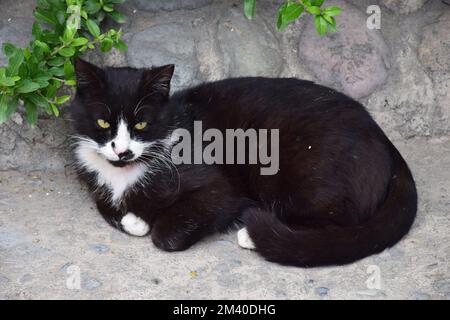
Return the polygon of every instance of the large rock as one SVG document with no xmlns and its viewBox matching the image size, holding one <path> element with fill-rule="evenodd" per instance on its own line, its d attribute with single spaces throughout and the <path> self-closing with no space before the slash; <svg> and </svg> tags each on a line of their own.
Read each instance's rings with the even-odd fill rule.
<svg viewBox="0 0 450 320">
<path fill-rule="evenodd" d="M 7 64 L 7 59 L 4 55 L 2 48 L 4 43 L 11 43 L 19 47 L 27 47 L 31 39 L 32 19 L 7 18 L 11 20 L 0 21 L 0 66 L 3 66 Z"/>
<path fill-rule="evenodd" d="M 361 98 L 369 95 L 385 82 L 389 65 L 389 50 L 380 33 L 376 30 L 369 30 L 366 26 L 366 15 L 355 7 L 342 1 L 331 1 L 326 4 L 342 7 L 343 11 L 341 15 L 337 17 L 337 32 L 320 38 L 317 34 L 313 19 L 305 17 L 308 21 L 299 43 L 299 57 L 311 70 L 322 83 L 341 89 L 353 98 Z"/>
<path fill-rule="evenodd" d="M 386 7 L 390 9 L 396 13 L 407 14 L 416 11 L 422 7 L 428 0 L 382 0 L 382 2 Z"/>
<path fill-rule="evenodd" d="M 4 124 L 0 125 L 0 171 L 9 170 L 18 170 L 22 171 L 39 170 L 63 171 L 68 164 L 69 152 L 68 148 L 70 127 L 69 122 L 62 119 L 40 119 L 38 125 L 34 128 L 30 128 L 25 122 L 20 115 L 16 113 L 11 120 Z"/>
<path fill-rule="evenodd" d="M 175 64 L 175 72 L 173 80 L 173 86 L 175 90 L 187 87 L 198 82 L 197 76 L 198 72 L 198 66 L 196 58 L 195 40 L 190 26 L 177 23 L 169 23 L 165 24 L 160 24 L 146 29 L 134 35 L 129 44 L 129 50 L 127 54 L 130 65 L 134 67 L 146 67 L 159 66 L 169 64 Z"/>
<path fill-rule="evenodd" d="M 433 82 L 429 75 L 422 68 L 415 52 L 407 43 L 403 43 L 403 45 L 396 51 L 393 63 L 395 67 L 385 86 L 380 90 L 371 95 L 368 100 L 367 106 L 381 126 L 386 129 L 391 137 L 400 136 L 406 138 L 416 136 L 430 136 L 433 132 L 433 119 L 437 110 Z"/>
<path fill-rule="evenodd" d="M 219 50 L 223 54 L 223 59 L 222 63 L 228 76 L 268 76 L 275 77 L 279 75 L 283 66 L 283 60 L 277 40 L 272 32 L 273 28 L 269 28 L 262 19 L 257 18 L 251 21 L 247 20 L 242 12 L 242 8 L 236 9 L 233 8 L 220 19 L 217 32 L 217 38 Z"/>
<path fill-rule="evenodd" d="M 418 50 L 422 64 L 432 71 L 445 71 L 450 72 L 450 11 L 448 11 L 442 15 L 438 22 L 425 27 L 423 31 L 421 44 Z"/>
<path fill-rule="evenodd" d="M 433 134 L 438 136 L 447 135 L 450 133 L 450 72 L 445 72 L 447 73 L 434 74 L 434 79 L 436 99 L 436 107 L 435 111 L 433 115 Z"/>
<path fill-rule="evenodd" d="M 195 9 L 206 5 L 212 3 L 213 0 L 132 0 L 136 7 L 142 10 L 155 11 L 161 10 L 172 11 L 182 9 Z"/>
</svg>

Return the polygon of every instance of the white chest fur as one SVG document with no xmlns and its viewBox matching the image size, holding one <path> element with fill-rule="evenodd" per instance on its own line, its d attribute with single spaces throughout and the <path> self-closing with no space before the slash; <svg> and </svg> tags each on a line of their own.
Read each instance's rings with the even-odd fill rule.
<svg viewBox="0 0 450 320">
<path fill-rule="evenodd" d="M 115 205 L 119 203 L 127 190 L 136 185 L 145 175 L 145 164 L 135 164 L 120 168 L 112 165 L 92 148 L 81 143 L 77 148 L 75 153 L 79 164 L 86 171 L 96 174 L 96 181 L 97 187 L 105 187 L 108 189 L 111 203 Z"/>
</svg>

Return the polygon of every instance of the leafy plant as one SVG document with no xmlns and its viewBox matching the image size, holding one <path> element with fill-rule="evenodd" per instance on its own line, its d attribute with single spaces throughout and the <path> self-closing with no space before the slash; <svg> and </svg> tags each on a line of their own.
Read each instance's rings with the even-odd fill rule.
<svg viewBox="0 0 450 320">
<path fill-rule="evenodd" d="M 19 48 L 9 43 L 3 44 L 3 51 L 8 59 L 8 65 L 0 69 L 0 124 L 6 121 L 16 110 L 21 100 L 24 105 L 27 123 L 33 126 L 37 121 L 39 112 L 43 110 L 50 115 L 59 116 L 59 106 L 70 100 L 70 95 L 59 95 L 59 89 L 63 86 L 72 86 L 76 85 L 73 59 L 98 45 L 103 53 L 109 51 L 114 47 L 121 50 L 126 50 L 127 46 L 121 39 L 122 31 L 113 29 L 101 32 L 99 25 L 107 16 L 119 23 L 125 22 L 124 16 L 113 8 L 124 0 L 38 0 L 34 15 L 36 21 L 33 25 L 32 32 L 33 38 L 27 48 Z"/>
<path fill-rule="evenodd" d="M 316 29 L 320 36 L 324 35 L 328 32 L 336 32 L 336 22 L 334 17 L 341 13 L 342 9 L 338 7 L 332 6 L 322 9 L 321 7 L 325 0 L 287 0 L 278 8 L 277 30 L 282 31 L 290 24 L 296 20 L 304 13 L 313 15 Z M 256 0 L 244 0 L 244 11 L 245 15 L 248 19 L 252 19 L 255 15 L 256 11 Z"/>
</svg>

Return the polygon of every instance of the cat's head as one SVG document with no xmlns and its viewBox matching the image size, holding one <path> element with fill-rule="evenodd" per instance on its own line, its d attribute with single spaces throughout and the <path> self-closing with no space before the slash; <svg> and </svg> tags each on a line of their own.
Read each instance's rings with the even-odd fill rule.
<svg viewBox="0 0 450 320">
<path fill-rule="evenodd" d="M 115 166 L 121 167 L 139 160 L 145 153 L 146 148 L 157 138 L 160 130 L 156 124 L 156 120 L 160 112 L 161 106 L 168 98 L 170 89 L 170 83 L 174 70 L 174 66 L 170 65 L 148 69 L 120 68 L 100 68 L 78 58 L 75 63 L 75 67 L 77 79 L 77 93 L 71 109 L 75 128 L 79 142 L 83 144 L 85 148 L 92 149 L 95 153 Z"/>
</svg>

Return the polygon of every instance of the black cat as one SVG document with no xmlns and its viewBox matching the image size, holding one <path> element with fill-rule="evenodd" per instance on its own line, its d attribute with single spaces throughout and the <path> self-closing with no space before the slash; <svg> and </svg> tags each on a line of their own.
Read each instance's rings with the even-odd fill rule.
<svg viewBox="0 0 450 320">
<path fill-rule="evenodd" d="M 243 226 L 238 233 L 238 242 L 242 247 L 254 249 L 268 260 L 283 264 L 305 267 L 348 263 L 381 251 L 395 244 L 408 232 L 416 215 L 417 197 L 414 179 L 402 157 L 362 105 L 341 93 L 308 81 L 294 79 L 246 78 L 229 79 L 205 84 L 176 93 L 169 98 L 170 82 L 174 69 L 172 65 L 151 69 L 115 68 L 101 69 L 79 59 L 75 64 L 78 81 L 77 95 L 71 109 L 78 138 L 74 150 L 79 175 L 86 181 L 95 198 L 99 211 L 110 224 L 132 235 L 141 236 L 149 234 L 157 247 L 169 251 L 184 250 L 209 234 L 224 231 L 235 225 Z M 279 171 L 272 175 L 261 175 L 260 164 L 175 164 L 171 152 L 182 140 L 173 132 L 182 127 L 193 134 L 194 121 L 202 121 L 203 130 L 215 128 L 225 133 L 225 129 L 279 129 Z"/>
</svg>

